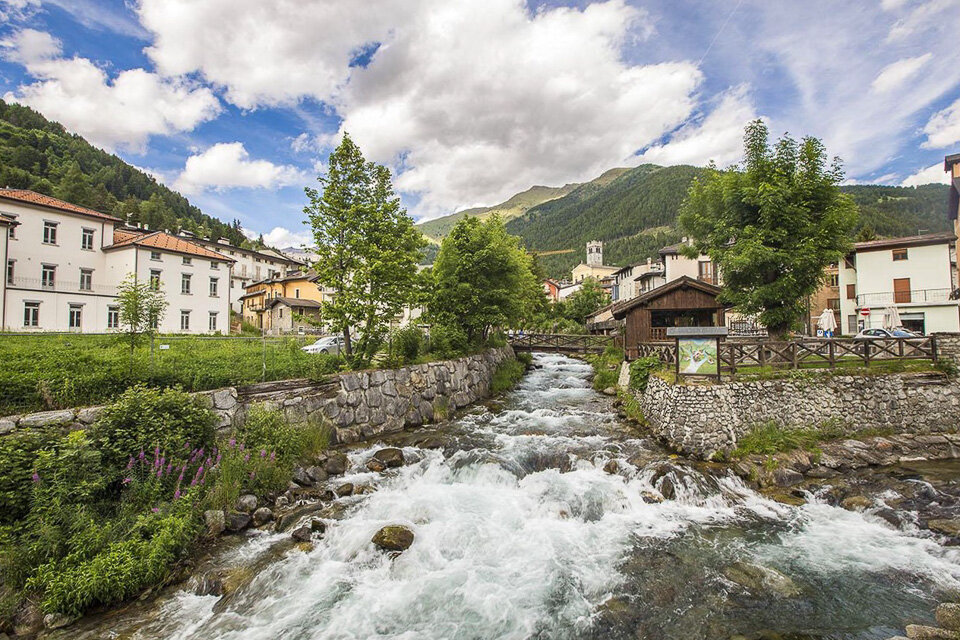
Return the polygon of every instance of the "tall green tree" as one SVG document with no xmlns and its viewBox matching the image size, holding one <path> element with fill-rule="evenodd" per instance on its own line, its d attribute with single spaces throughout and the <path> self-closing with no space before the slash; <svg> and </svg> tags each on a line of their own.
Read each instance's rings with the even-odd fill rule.
<svg viewBox="0 0 960 640">
<path fill-rule="evenodd" d="M 825 266 L 840 260 L 850 248 L 850 232 L 856 221 L 856 205 L 838 188 L 844 176 L 839 159 L 828 162 L 824 145 L 817 138 L 807 137 L 798 142 L 785 135 L 771 147 L 767 126 L 759 119 L 745 127 L 745 159 L 742 165 L 723 171 L 711 167 L 706 178 L 694 182 L 681 209 L 679 220 L 682 229 L 695 239 L 689 251 L 707 253 L 720 271 L 724 287 L 721 299 L 743 313 L 757 314 L 772 336 L 780 337 L 796 325 L 804 312 L 807 299 L 823 283 Z"/>
<path fill-rule="evenodd" d="M 324 320 L 334 331 L 343 335 L 345 355 L 359 362 L 370 362 L 387 330 L 389 321 L 414 299 L 417 267 L 424 241 L 394 193 L 389 169 L 366 161 L 360 150 L 347 134 L 343 140 L 329 158 L 327 175 L 317 177 L 323 191 L 307 187 L 305 191 L 310 203 L 304 208 L 312 227 L 317 247 L 317 259 L 313 266 L 317 273 L 319 284 L 333 291 L 332 299 L 325 301 L 321 310 Z"/>
<path fill-rule="evenodd" d="M 607 303 L 607 295 L 595 278 L 585 278 L 581 284 L 580 289 L 569 296 L 566 300 L 561 303 L 562 316 L 584 326 L 587 317 Z"/>
<path fill-rule="evenodd" d="M 153 334 L 162 319 L 168 305 L 165 295 L 161 290 L 150 283 L 138 280 L 135 274 L 131 273 L 127 275 L 118 287 L 117 303 L 118 307 L 119 321 L 123 336 L 130 348 L 131 369 L 133 365 L 133 358 L 136 345 L 144 338 Z"/>
<path fill-rule="evenodd" d="M 90 187 L 78 163 L 74 161 L 68 167 L 60 181 L 56 189 L 56 197 L 68 202 L 84 206 L 87 206 L 90 199 Z"/>
<path fill-rule="evenodd" d="M 534 273 L 532 258 L 521 246 L 518 238 L 507 233 L 500 217 L 495 215 L 483 221 L 471 216 L 460 220 L 443 240 L 432 270 L 434 281 L 434 291 L 429 309 L 431 316 L 437 324 L 454 326 L 464 331 L 469 342 L 474 343 L 486 336 L 490 327 L 516 325 L 543 301 L 544 292 Z"/>
</svg>

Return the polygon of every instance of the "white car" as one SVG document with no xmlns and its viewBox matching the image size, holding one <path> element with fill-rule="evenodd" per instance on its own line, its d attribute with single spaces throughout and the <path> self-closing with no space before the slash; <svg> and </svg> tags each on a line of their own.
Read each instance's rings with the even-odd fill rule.
<svg viewBox="0 0 960 640">
<path fill-rule="evenodd" d="M 329 336 L 317 340 L 315 343 L 302 347 L 301 350 L 307 353 L 320 354 L 326 354 L 339 355 L 343 344 L 343 336 Z"/>
</svg>

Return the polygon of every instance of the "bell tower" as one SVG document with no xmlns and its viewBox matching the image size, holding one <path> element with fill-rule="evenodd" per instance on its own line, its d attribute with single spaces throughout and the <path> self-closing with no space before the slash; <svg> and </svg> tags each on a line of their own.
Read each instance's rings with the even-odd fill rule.
<svg viewBox="0 0 960 640">
<path fill-rule="evenodd" d="M 586 264 L 589 266 L 603 266 L 603 243 L 600 241 L 587 242 L 586 249 L 587 247 L 587 255 Z"/>
</svg>

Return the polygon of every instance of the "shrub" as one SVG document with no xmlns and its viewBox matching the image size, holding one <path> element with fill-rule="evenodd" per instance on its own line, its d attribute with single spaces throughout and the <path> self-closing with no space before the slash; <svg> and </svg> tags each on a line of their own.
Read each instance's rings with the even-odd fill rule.
<svg viewBox="0 0 960 640">
<path fill-rule="evenodd" d="M 429 349 L 431 353 L 438 357 L 447 359 L 461 356 L 468 352 L 469 345 L 466 333 L 461 328 L 454 326 L 436 325 L 431 329 Z"/>
<path fill-rule="evenodd" d="M 195 447 L 209 448 L 213 441 L 215 424 L 215 415 L 204 406 L 204 401 L 178 389 L 161 390 L 139 386 L 126 390 L 116 402 L 107 407 L 93 427 L 91 433 L 108 467 L 118 468 L 127 462 L 130 455 L 142 451 L 152 451 L 158 448 L 163 453 L 179 452 L 185 445 Z"/>
<path fill-rule="evenodd" d="M 525 366 L 519 360 L 514 359 L 501 362 L 493 374 L 491 381 L 491 393 L 498 394 L 510 389 L 522 378 L 525 372 Z"/>
<path fill-rule="evenodd" d="M 527 352 L 521 352 L 516 354 L 516 359 L 522 363 L 523 363 L 525 367 L 530 367 L 533 361 L 533 357 L 531 353 Z"/>
<path fill-rule="evenodd" d="M 647 356 L 638 359 L 631 362 L 629 367 L 630 377 L 630 387 L 641 392 L 645 391 L 648 385 L 650 374 L 663 368 L 663 364 L 657 356 Z"/>
<path fill-rule="evenodd" d="M 53 430 L 24 430 L 0 438 L 0 524 L 11 523 L 25 516 L 29 510 L 31 490 L 31 479 L 36 466 L 36 459 L 40 451 L 52 449 L 62 436 Z"/>
<path fill-rule="evenodd" d="M 405 362 L 414 362 L 420 354 L 424 339 L 424 335 L 421 329 L 413 325 L 408 326 L 394 331 L 391 338 L 392 342 L 392 351 L 397 355 Z"/>
</svg>

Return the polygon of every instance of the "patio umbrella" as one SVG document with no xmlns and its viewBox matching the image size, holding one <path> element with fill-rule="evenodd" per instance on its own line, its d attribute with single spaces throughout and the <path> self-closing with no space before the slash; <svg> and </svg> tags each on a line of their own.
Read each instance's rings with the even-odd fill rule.
<svg viewBox="0 0 960 640">
<path fill-rule="evenodd" d="M 824 331 L 824 333 L 836 331 L 837 325 L 833 310 L 831 309 L 825 309 L 819 317 L 817 323 L 818 328 Z"/>
<path fill-rule="evenodd" d="M 902 326 L 902 321 L 900 317 L 899 312 L 896 306 L 890 306 L 885 309 L 884 316 L 884 328 L 888 330 L 892 330 Z"/>
</svg>

